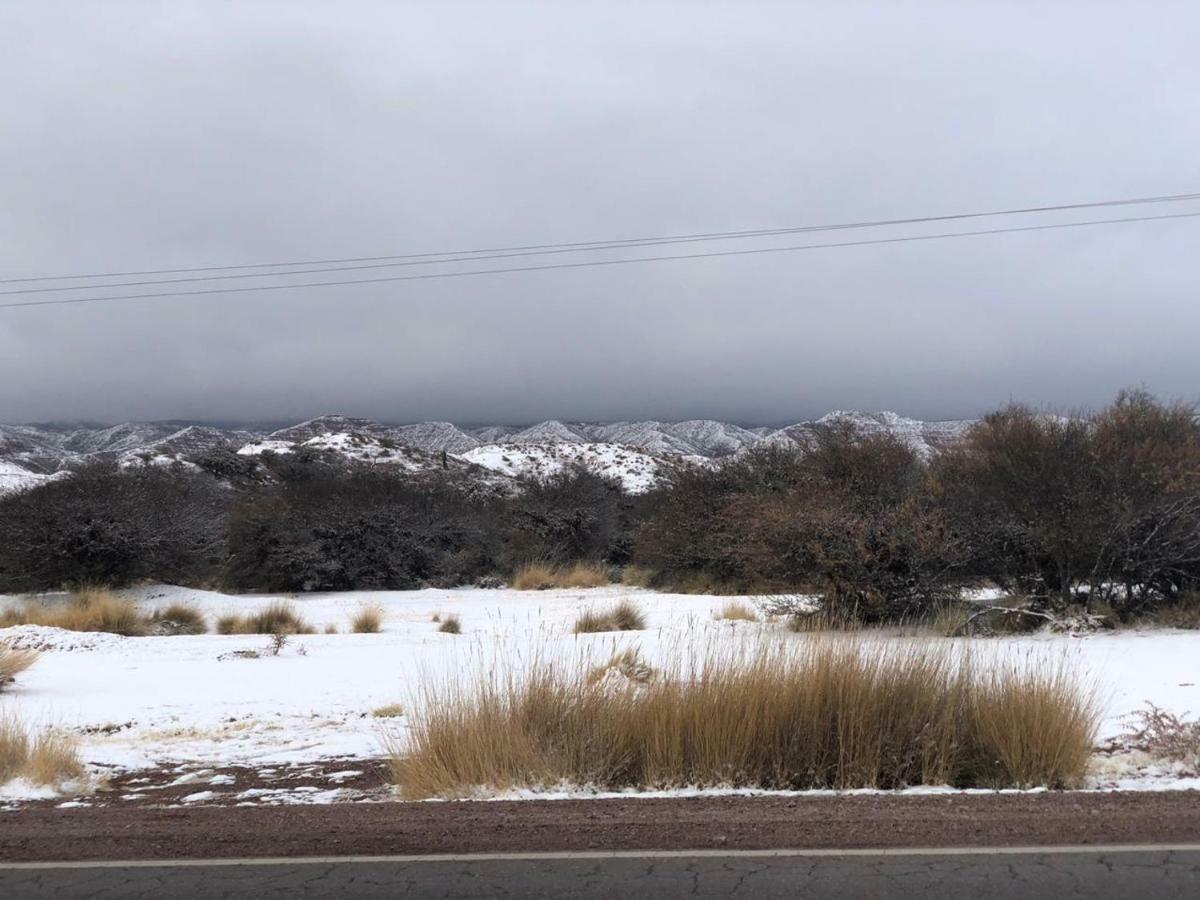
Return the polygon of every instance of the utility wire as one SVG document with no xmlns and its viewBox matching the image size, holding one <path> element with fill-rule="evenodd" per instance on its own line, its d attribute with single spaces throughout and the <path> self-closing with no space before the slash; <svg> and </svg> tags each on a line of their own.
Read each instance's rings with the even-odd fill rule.
<svg viewBox="0 0 1200 900">
<path fill-rule="evenodd" d="M 264 269 L 297 266 L 329 266 L 347 263 L 384 263 L 388 265 L 426 265 L 444 262 L 458 262 L 647 246 L 866 228 L 953 221 L 978 218 L 1186 201 L 1200 199 L 1200 193 L 1166 195 L 931 216 L 777 228 L 547 244 L 542 244 L 392 255 L 180 268 L 65 275 L 49 275 L 0 279 L 0 284 L 227 271 L 256 268 Z M 303 270 L 167 280 L 48 288 L 44 291 L 57 291 L 119 287 L 292 274 L 314 274 L 320 271 L 342 271 L 385 266 L 350 266 L 344 269 Z M 35 293 L 35 289 L 0 292 L 0 294 Z"/>
<path fill-rule="evenodd" d="M 872 239 L 867 240 L 708 252 L 701 253 L 584 261 L 543 265 L 415 274 L 374 278 L 210 289 L 93 297 L 83 297 L 0 302 L 0 308 L 79 304 L 296 289 L 305 288 L 439 279 L 511 273 L 623 265 L 641 263 L 752 255 L 874 245 L 881 245 L 1021 232 L 1032 232 L 1113 224 L 1181 219 L 1200 217 L 1197 212 L 1037 225 L 971 231 Z"/>
</svg>

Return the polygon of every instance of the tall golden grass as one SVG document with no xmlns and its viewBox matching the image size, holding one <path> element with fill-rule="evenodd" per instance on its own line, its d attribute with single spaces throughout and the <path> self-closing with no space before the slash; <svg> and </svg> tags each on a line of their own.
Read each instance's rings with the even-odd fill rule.
<svg viewBox="0 0 1200 900">
<path fill-rule="evenodd" d="M 361 606 L 352 619 L 351 624 L 354 633 L 380 633 L 382 624 L 384 611 L 379 604 L 369 604 Z"/>
<path fill-rule="evenodd" d="M 13 716 L 2 716 L 0 720 L 0 785 L 15 778 L 23 778 L 37 785 L 57 786 L 66 781 L 84 778 L 85 770 L 73 738 L 64 732 L 48 729 L 33 733 Z"/>
<path fill-rule="evenodd" d="M 556 566 L 541 562 L 529 563 L 518 568 L 513 576 L 512 587 L 518 590 L 542 590 L 552 588 L 586 588 L 607 586 L 611 581 L 608 569 L 601 564 L 581 561 L 568 566 Z"/>
<path fill-rule="evenodd" d="M 217 633 L 228 635 L 233 634 L 313 634 L 313 628 L 296 610 L 292 604 L 285 601 L 275 601 L 259 612 L 245 616 L 230 613 L 217 619 Z"/>
<path fill-rule="evenodd" d="M 575 634 L 619 631 L 633 631 L 645 629 L 646 625 L 643 614 L 637 605 L 625 597 L 608 610 L 589 609 L 580 614 L 574 625 Z"/>
<path fill-rule="evenodd" d="M 565 783 L 609 789 L 728 785 L 771 789 L 896 788 L 913 785 L 1069 787 L 1080 782 L 1092 749 L 1100 713 L 1092 691 L 1076 684 L 1065 665 L 979 667 L 966 656 L 924 641 L 895 645 L 849 637 L 821 637 L 786 643 L 768 642 L 703 653 L 692 663 L 645 682 L 629 681 L 625 689 L 576 667 L 536 663 L 523 675 L 486 674 L 474 683 L 447 682 L 429 687 L 412 720 L 408 746 L 392 749 L 391 776 L 404 797 L 461 796 L 485 789 L 534 788 Z"/>
<path fill-rule="evenodd" d="M 17 676 L 35 663 L 39 655 L 35 650 L 14 648 L 9 643 L 0 643 L 0 691 Z"/>
<path fill-rule="evenodd" d="M 98 588 L 86 588 L 76 592 L 66 603 L 45 603 L 30 599 L 19 606 L 6 609 L 0 616 L 0 625 L 6 626 L 30 624 L 56 627 L 79 632 L 107 632 L 129 636 L 145 635 L 151 627 L 151 618 L 141 613 L 131 600 L 117 597 L 109 591 Z"/>
</svg>

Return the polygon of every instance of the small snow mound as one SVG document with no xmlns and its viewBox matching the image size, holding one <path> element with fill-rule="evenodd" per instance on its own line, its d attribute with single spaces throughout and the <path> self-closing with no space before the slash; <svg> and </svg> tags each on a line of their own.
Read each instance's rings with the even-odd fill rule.
<svg viewBox="0 0 1200 900">
<path fill-rule="evenodd" d="M 63 652 L 90 651 L 115 647 L 126 640 L 123 636 L 107 633 L 77 632 L 51 626 L 33 625 L 18 625 L 0 629 L 0 641 L 15 649 L 30 649 L 40 651 L 59 651 Z"/>
</svg>

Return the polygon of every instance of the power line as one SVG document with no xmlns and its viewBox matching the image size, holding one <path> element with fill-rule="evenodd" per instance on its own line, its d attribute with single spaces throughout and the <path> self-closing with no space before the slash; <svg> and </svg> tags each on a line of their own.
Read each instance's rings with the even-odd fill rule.
<svg viewBox="0 0 1200 900">
<path fill-rule="evenodd" d="M 1193 218 L 1200 217 L 1197 212 L 1037 225 L 971 231 L 872 239 L 857 241 L 720 251 L 701 253 L 584 261 L 543 265 L 415 274 L 374 278 L 210 289 L 93 297 L 62 298 L 49 300 L 12 301 L 0 304 L 0 308 L 64 305 L 281 290 L 451 278 L 498 274 L 608 266 L 667 261 L 676 261 L 874 245 L 881 245 L 1020 232 L 1029 232 L 1125 223 Z"/>
<path fill-rule="evenodd" d="M 299 270 L 287 272 L 272 272 L 166 280 L 2 291 L 0 295 L 8 294 L 50 292 L 255 277 L 265 277 L 397 266 L 478 261 L 490 259 L 618 249 L 634 247 L 770 236 L 964 220 L 978 218 L 1186 201 L 1200 199 L 1200 193 L 1166 195 L 929 216 L 737 231 L 695 233 L 691 234 L 487 248 L 392 255 L 196 267 L 66 275 L 49 275 L 0 279 L 0 284 L 227 271 L 256 268 L 276 268 L 294 266 L 330 266 L 348 263 L 383 263 L 379 265 L 349 266 L 343 269 Z"/>
</svg>

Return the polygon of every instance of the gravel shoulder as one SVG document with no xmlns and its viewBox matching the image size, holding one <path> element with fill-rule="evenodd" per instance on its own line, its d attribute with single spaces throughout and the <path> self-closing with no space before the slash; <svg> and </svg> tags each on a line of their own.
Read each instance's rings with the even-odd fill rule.
<svg viewBox="0 0 1200 900">
<path fill-rule="evenodd" d="M 310 806 L 160 808 L 156 807 L 24 808 L 0 812 L 0 859 L 7 861 L 146 859 L 407 854 L 576 850 L 954 847 L 1200 842 L 1200 795 L 1191 791 L 1168 792 L 1003 794 L 918 796 L 869 795 L 801 798 L 756 797 L 407 803 L 373 802 Z"/>
</svg>

